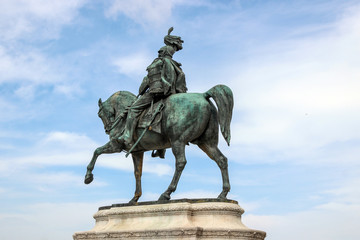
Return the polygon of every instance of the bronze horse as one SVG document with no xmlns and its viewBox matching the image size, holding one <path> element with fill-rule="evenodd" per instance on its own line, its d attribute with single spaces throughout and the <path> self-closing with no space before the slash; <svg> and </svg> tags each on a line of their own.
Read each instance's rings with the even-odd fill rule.
<svg viewBox="0 0 360 240">
<path fill-rule="evenodd" d="M 227 159 L 218 148 L 218 134 L 220 125 L 221 132 L 228 145 L 230 144 L 230 124 L 232 116 L 233 104 L 233 95 L 231 89 L 224 85 L 218 85 L 203 93 L 184 93 L 174 94 L 165 99 L 161 127 L 161 134 L 151 131 L 147 131 L 131 153 L 134 165 L 134 170 L 136 181 L 136 191 L 130 203 L 137 202 L 142 193 L 141 186 L 141 182 L 143 159 L 144 152 L 151 150 L 171 148 L 176 160 L 176 168 L 171 183 L 165 192 L 160 196 L 159 201 L 165 200 L 169 200 L 171 193 L 175 191 L 182 172 L 186 164 L 185 151 L 185 146 L 189 143 L 195 144 L 207 154 L 211 159 L 215 161 L 221 170 L 223 184 L 223 188 L 218 198 L 225 199 L 230 190 L 230 186 L 228 172 L 228 163 Z M 92 170 L 93 170 L 98 156 L 104 153 L 113 153 L 131 150 L 116 142 L 124 129 L 127 111 L 126 110 L 136 99 L 135 95 L 126 91 L 118 91 L 103 103 L 99 98 L 99 110 L 98 115 L 102 119 L 106 133 L 109 134 L 110 141 L 103 146 L 95 150 L 91 161 L 87 167 L 87 171 L 84 182 L 88 184 L 92 182 L 93 178 Z M 135 132 L 135 137 L 139 136 L 145 129 L 137 128 Z M 209 99 L 210 97 L 214 99 L 217 109 Z"/>
</svg>

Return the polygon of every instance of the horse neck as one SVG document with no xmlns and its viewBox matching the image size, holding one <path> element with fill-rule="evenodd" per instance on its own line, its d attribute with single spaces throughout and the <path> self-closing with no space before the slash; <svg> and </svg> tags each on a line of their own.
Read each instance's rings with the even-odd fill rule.
<svg viewBox="0 0 360 240">
<path fill-rule="evenodd" d="M 121 96 L 121 94 L 114 96 L 115 97 L 111 102 L 113 107 L 115 111 L 115 118 L 116 118 L 121 114 L 123 115 L 126 110 L 127 107 L 132 105 L 132 103 L 136 100 L 134 99 L 129 99 L 131 98 Z"/>
</svg>

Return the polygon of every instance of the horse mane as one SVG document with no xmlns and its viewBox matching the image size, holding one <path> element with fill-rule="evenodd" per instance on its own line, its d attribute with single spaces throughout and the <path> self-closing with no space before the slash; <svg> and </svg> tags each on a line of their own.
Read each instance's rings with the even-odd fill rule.
<svg viewBox="0 0 360 240">
<path fill-rule="evenodd" d="M 122 113 L 126 111 L 127 107 L 131 106 L 132 103 L 136 100 L 136 96 L 132 93 L 128 91 L 117 91 L 108 98 L 105 102 L 111 106 L 115 111 L 116 115 L 120 113 Z"/>
<path fill-rule="evenodd" d="M 127 98 L 131 99 L 132 98 L 136 98 L 136 96 L 132 93 L 128 91 L 118 91 L 116 92 L 109 97 L 108 100 L 115 98 L 121 97 L 122 98 Z"/>
</svg>

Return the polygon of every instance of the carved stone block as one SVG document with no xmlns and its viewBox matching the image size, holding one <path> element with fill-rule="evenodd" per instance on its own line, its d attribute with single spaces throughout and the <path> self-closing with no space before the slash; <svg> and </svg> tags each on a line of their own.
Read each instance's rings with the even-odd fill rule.
<svg viewBox="0 0 360 240">
<path fill-rule="evenodd" d="M 155 202 L 147 204 L 142 202 L 137 205 L 120 204 L 107 207 L 102 207 L 94 216 L 96 222 L 94 228 L 89 231 L 75 233 L 73 236 L 74 240 L 98 240 L 143 239 L 149 240 L 156 239 L 167 239 L 208 240 L 238 239 L 245 240 L 252 239 L 263 240 L 267 234 L 262 231 L 250 229 L 243 224 L 241 220 L 241 216 L 245 211 L 234 201 L 220 201 L 190 200 L 186 200 L 180 201 L 172 201 L 160 204 Z"/>
</svg>

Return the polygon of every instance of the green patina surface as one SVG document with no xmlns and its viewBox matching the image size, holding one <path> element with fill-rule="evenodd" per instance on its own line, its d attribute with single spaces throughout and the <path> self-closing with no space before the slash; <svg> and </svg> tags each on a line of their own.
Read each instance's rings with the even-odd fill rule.
<svg viewBox="0 0 360 240">
<path fill-rule="evenodd" d="M 134 196 L 129 203 L 135 204 L 142 194 L 141 181 L 144 151 L 154 150 L 152 156 L 165 157 L 165 149 L 171 148 L 176 160 L 176 166 L 172 181 L 167 189 L 159 198 L 157 202 L 169 201 L 171 195 L 176 189 L 182 172 L 187 162 L 185 155 L 185 146 L 190 143 L 195 144 L 216 162 L 221 172 L 223 185 L 217 201 L 225 201 L 230 188 L 227 159 L 218 148 L 218 139 L 219 125 L 221 133 L 229 146 L 230 142 L 230 123 L 232 118 L 233 104 L 233 95 L 231 89 L 224 85 L 216 85 L 204 93 L 187 93 L 185 75 L 181 68 L 181 64 L 172 59 L 173 54 L 182 49 L 182 41 L 180 37 L 171 35 L 172 27 L 164 38 L 165 47 L 160 48 L 158 57 L 147 68 L 148 74 L 144 78 L 139 90 L 138 96 L 126 91 L 120 91 L 115 93 L 105 101 L 99 100 L 99 110 L 98 114 L 104 125 L 105 132 L 109 135 L 110 141 L 103 146 L 96 149 L 88 166 L 84 182 L 89 185 L 93 180 L 93 171 L 98 156 L 105 153 L 127 152 L 127 155 L 131 153 L 134 166 L 134 173 L 136 181 L 136 188 Z M 137 127 L 140 116 L 145 109 L 150 109 L 150 122 L 141 129 Z M 152 131 L 150 127 L 156 115 L 159 115 L 161 120 L 158 131 Z M 163 101 L 161 113 L 158 107 L 153 107 L 154 102 Z M 210 199 L 198 199 L 190 201 L 196 202 L 213 201 Z M 211 102 L 210 97 L 215 101 L 216 106 Z"/>
</svg>

